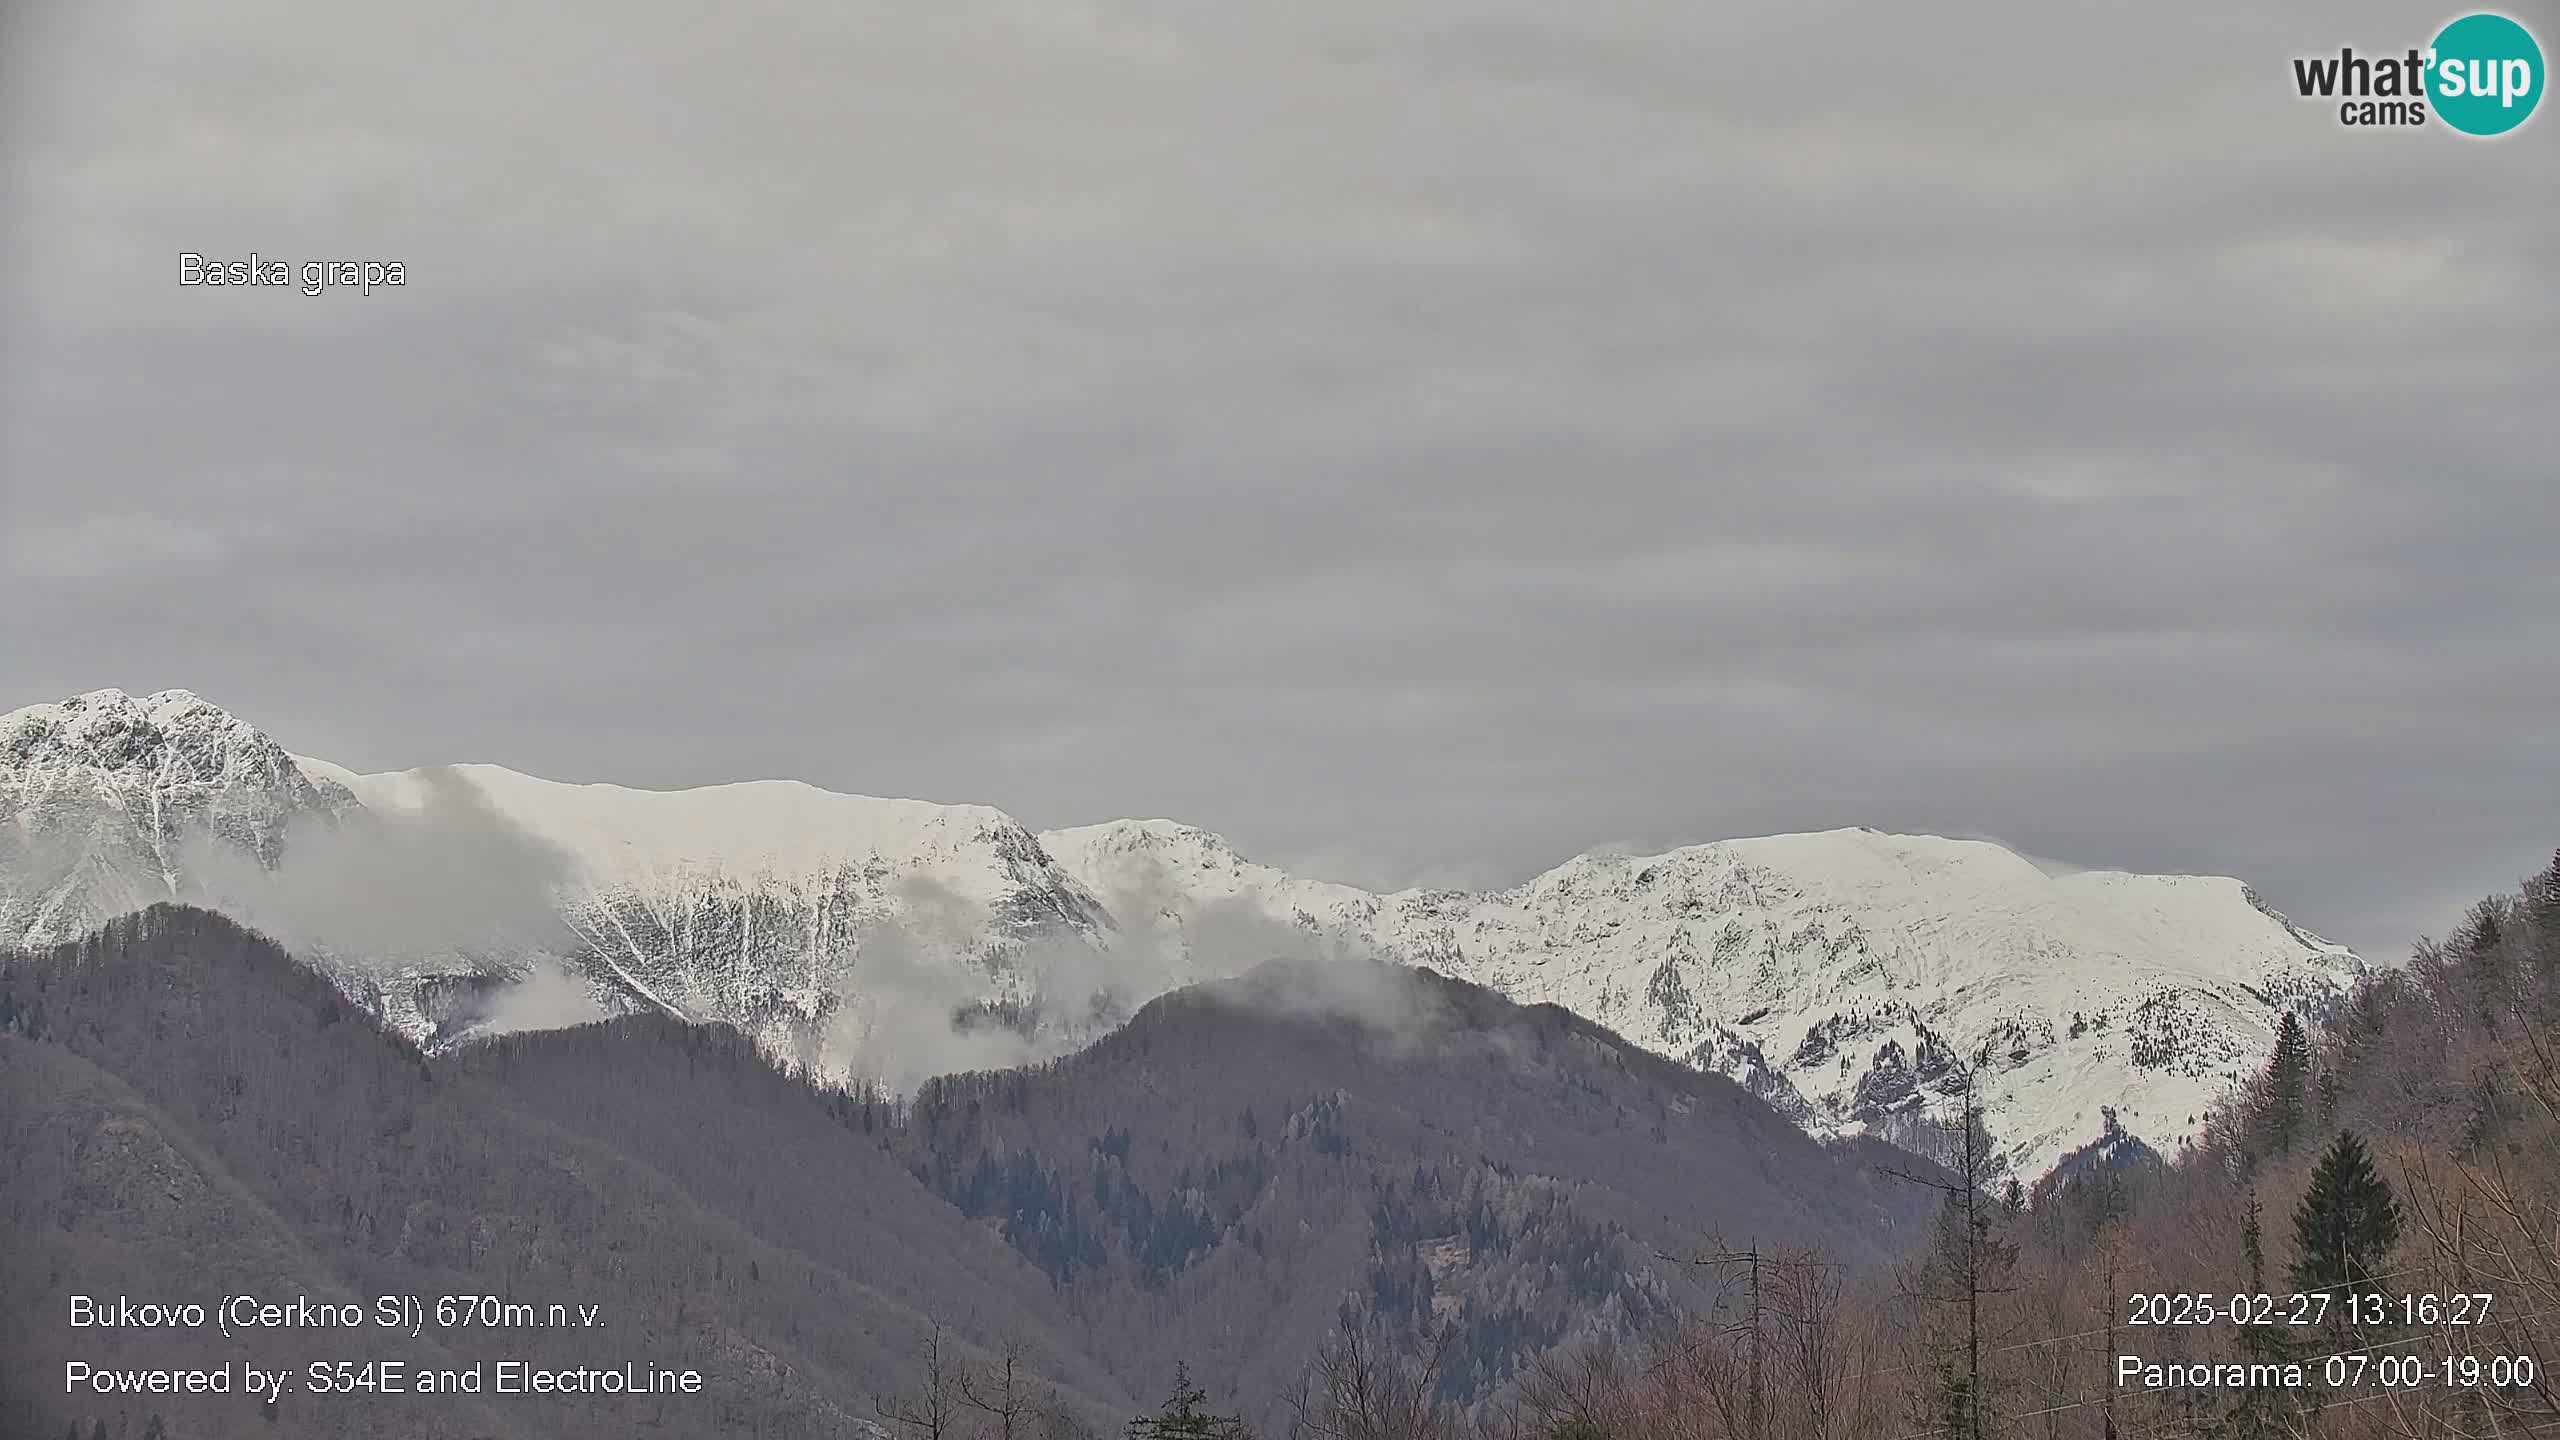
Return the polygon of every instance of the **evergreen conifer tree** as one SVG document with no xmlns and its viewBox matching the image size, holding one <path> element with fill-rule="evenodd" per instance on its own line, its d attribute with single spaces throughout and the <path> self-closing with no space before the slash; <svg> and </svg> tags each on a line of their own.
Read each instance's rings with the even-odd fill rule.
<svg viewBox="0 0 2560 1440">
<path fill-rule="evenodd" d="M 1192 1382 L 1185 1363 L 1177 1361 L 1172 1394 L 1156 1414 L 1134 1418 L 1127 1428 L 1128 1440 L 1243 1440 L 1248 1432 L 1239 1417 L 1216 1415 L 1205 1410 L 1206 1393 Z"/>
<path fill-rule="evenodd" d="M 2288 1010 L 2280 1020 L 2274 1053 L 2266 1070 L 2265 1136 L 2271 1153 L 2288 1153 L 2299 1138 L 2306 1124 L 2311 1082 L 2311 1054 L 2307 1035 L 2298 1015 Z"/>
<path fill-rule="evenodd" d="M 2342 1129 L 2316 1165 L 2310 1184 L 2293 1216 L 2295 1255 L 2290 1274 L 2294 1289 L 2305 1293 L 2329 1292 L 2339 1298 L 2368 1286 L 2384 1269 L 2401 1231 L 2401 1214 L 2391 1187 L 2374 1166 L 2364 1144 L 2352 1131 Z"/>
</svg>

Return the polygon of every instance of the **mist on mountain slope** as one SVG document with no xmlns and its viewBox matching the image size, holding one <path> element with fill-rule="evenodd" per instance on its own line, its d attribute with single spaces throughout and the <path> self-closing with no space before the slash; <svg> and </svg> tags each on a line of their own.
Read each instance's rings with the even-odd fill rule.
<svg viewBox="0 0 2560 1440">
<path fill-rule="evenodd" d="M 565 900 L 591 881 L 574 856 L 501 809 L 481 786 L 451 766 L 415 770 L 393 800 L 378 790 L 353 805 L 289 813 L 264 855 L 199 822 L 176 824 L 157 863 L 168 889 L 136 888 L 121 909 L 177 898 L 211 905 L 342 978 L 359 997 L 370 986 L 393 1005 L 416 1004 L 418 975 L 462 978 L 435 1019 L 439 1035 L 490 1035 L 584 1023 L 633 1007 L 687 1008 L 637 982 L 599 938 L 571 922 Z M 852 968 L 833 985 L 792 1057 L 831 1078 L 870 1080 L 903 1092 L 933 1074 L 1034 1063 L 1066 1053 L 1106 1032 L 1151 998 L 1182 985 L 1231 977 L 1267 960 L 1346 957 L 1356 946 L 1288 923 L 1243 900 L 1185 901 L 1169 876 L 1130 877 L 1099 896 L 1104 932 L 1037 931 L 999 948 L 985 944 L 985 902 L 923 873 L 901 880 L 894 909 L 857 927 Z M 8 856 L 17 871 L 52 873 L 80 859 L 71 852 L 49 869 L 24 852 Z M 11 831 L 16 853 L 35 842 Z M 342 784 L 324 771 L 313 783 Z"/>
<path fill-rule="evenodd" d="M 1097 946 L 1081 935 L 1039 934 L 983 960 L 984 969 L 952 965 L 946 957 L 965 946 L 979 922 L 977 903 L 919 874 L 900 883 L 900 912 L 858 929 L 854 970 L 834 991 L 812 1063 L 820 1072 L 873 1082 L 901 1094 L 934 1075 L 1035 1064 L 1073 1051 L 1123 1022 L 1149 999 L 1186 985 L 1233 978 L 1272 961 L 1298 961 L 1289 993 L 1273 998 L 1290 1013 L 1342 1015 L 1392 1033 L 1412 1033 L 1415 1019 L 1405 990 L 1382 982 L 1375 973 L 1384 957 L 1341 939 L 1282 921 L 1239 898 L 1176 908 L 1170 889 L 1135 884 L 1096 896 L 1105 914 L 1122 920 Z M 989 1003 L 990 988 L 1008 998 Z"/>
<path fill-rule="evenodd" d="M 563 962 L 539 956 L 527 965 L 521 977 L 487 997 L 483 1004 L 483 1017 L 474 1028 L 475 1035 L 492 1036 L 567 1028 L 611 1018 L 614 1012 L 598 1000 L 596 983 Z"/>
<path fill-rule="evenodd" d="M 298 814 L 288 821 L 278 859 L 271 866 L 199 828 L 178 842 L 178 869 L 224 911 L 303 957 L 366 979 L 386 979 L 404 970 L 479 972 L 504 982 L 484 999 L 485 1027 L 499 1031 L 577 1023 L 606 1016 L 590 982 L 544 959 L 575 954 L 581 941 L 559 914 L 555 894 L 574 874 L 568 858 L 494 809 L 478 790 L 448 770 L 426 771 L 417 804 L 402 808 L 355 807 L 342 815 Z"/>
</svg>

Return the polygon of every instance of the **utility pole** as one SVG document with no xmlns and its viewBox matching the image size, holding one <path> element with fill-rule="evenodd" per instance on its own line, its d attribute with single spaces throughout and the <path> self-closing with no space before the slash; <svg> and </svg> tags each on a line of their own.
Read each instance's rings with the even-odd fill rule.
<svg viewBox="0 0 2560 1440">
<path fill-rule="evenodd" d="M 1762 1321 L 1760 1279 L 1760 1258 L 1755 1235 L 1749 1254 L 1750 1349 L 1749 1358 L 1749 1419 L 1751 1440 L 1764 1440 L 1763 1412 Z"/>
<path fill-rule="evenodd" d="M 1987 1045 L 1977 1052 L 1971 1064 L 1955 1065 L 1957 1114 L 1949 1127 L 1954 1174 L 1950 1180 L 1895 1169 L 1888 1173 L 1938 1192 L 1945 1197 L 1941 1224 L 1957 1225 L 1960 1239 L 1949 1259 L 1963 1288 L 1964 1329 L 1964 1369 L 1960 1399 L 1961 1419 L 1952 1427 L 1960 1440 L 1985 1439 L 1982 1298 L 1987 1294 L 2006 1293 L 2009 1287 L 1992 1285 L 1990 1271 L 2004 1267 L 2008 1257 L 1994 1258 L 2001 1245 L 1991 1231 L 1988 1196 L 1984 1193 L 1994 1160 L 1978 1099 L 1978 1074 L 1989 1058 Z M 1945 1296 L 1928 1296 L 1933 1301 L 1945 1302 Z"/>
<path fill-rule="evenodd" d="M 2102 1364 L 2111 1364 L 2116 1353 L 2116 1309 L 2113 1297 L 2118 1294 L 2118 1236 L 2105 1234 L 2099 1237 L 2104 1265 L 2103 1297 L 2104 1305 L 2104 1347 L 2102 1351 Z M 2118 1440 L 2118 1434 L 2113 1383 L 2108 1383 L 2101 1389 L 2103 1440 Z"/>
</svg>

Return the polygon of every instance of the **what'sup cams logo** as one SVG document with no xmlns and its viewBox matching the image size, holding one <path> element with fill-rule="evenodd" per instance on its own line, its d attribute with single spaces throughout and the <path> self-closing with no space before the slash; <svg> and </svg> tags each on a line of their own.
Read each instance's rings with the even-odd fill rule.
<svg viewBox="0 0 2560 1440">
<path fill-rule="evenodd" d="M 2291 64 L 2299 97 L 2336 105 L 2340 125 L 2418 127 L 2436 121 L 2466 136 L 2497 137 L 2521 127 L 2539 105 L 2546 83 L 2545 53 L 2533 34 L 2517 21 L 2500 13 L 2475 13 L 2447 23 L 2426 46 L 2395 54 L 2366 55 L 2348 47 L 2333 55 L 2295 58 Z"/>
</svg>

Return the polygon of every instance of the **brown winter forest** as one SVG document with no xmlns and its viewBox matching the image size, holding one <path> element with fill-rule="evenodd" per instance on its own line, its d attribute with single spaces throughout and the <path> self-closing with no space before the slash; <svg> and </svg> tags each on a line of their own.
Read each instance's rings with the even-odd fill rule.
<svg viewBox="0 0 2560 1440">
<path fill-rule="evenodd" d="M 1290 1004 L 1285 968 L 1165 998 L 1084 1054 L 1028 1070 L 947 1078 L 896 1106 L 779 1071 L 735 1032 L 641 1017 L 422 1055 L 264 940 L 208 913 L 163 906 L 0 974 L 0 1434 L 93 1440 L 227 1436 L 841 1436 L 925 1440 L 1399 1440 L 1959 1440 L 2560 1439 L 2560 857 L 2514 894 L 2490 898 L 2332 1012 L 2287 1028 L 2260 1078 L 2214 1113 L 2204 1139 L 2165 1165 L 2137 1145 L 2097 1146 L 2025 1194 L 1999 1174 L 1977 1117 L 1945 1134 L 1943 1168 L 1878 1145 L 1821 1146 L 1736 1085 L 1648 1056 L 1582 1019 L 1415 971 L 1373 975 L 1371 1001 L 1411 1012 L 1391 1036 L 1342 1013 Z M 702 1399 L 583 1400 L 540 1411 L 491 1403 L 156 1407 L 67 1403 L 42 1378 L 59 1372 L 64 1297 L 75 1290 L 205 1299 L 245 1289 L 339 1300 L 473 1287 L 599 1303 L 618 1328 L 546 1341 L 550 1363 L 686 1362 L 715 1377 Z M 103 1361 L 214 1359 L 208 1338 L 133 1332 L 81 1339 Z M 405 1352 L 421 1363 L 463 1364 L 503 1348 L 498 1336 L 429 1336 Z M 2156 1367 L 2256 1366 L 2202 1385 L 2117 1381 L 2123 1356 Z M 2264 1293 L 2272 1324 L 2234 1324 L 2234 1297 Z M 249 1343 L 279 1363 L 311 1348 L 289 1334 Z M 2346 1296 L 2287 1325 L 2295 1292 Z"/>
</svg>

